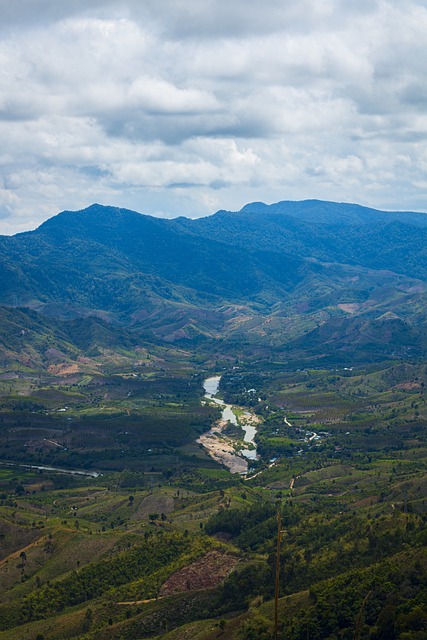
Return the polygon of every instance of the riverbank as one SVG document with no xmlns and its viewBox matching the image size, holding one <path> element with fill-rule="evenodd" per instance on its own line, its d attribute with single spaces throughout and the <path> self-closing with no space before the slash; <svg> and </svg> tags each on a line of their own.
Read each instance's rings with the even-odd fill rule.
<svg viewBox="0 0 427 640">
<path fill-rule="evenodd" d="M 231 405 L 226 404 L 220 399 L 215 397 L 218 392 L 220 380 L 221 376 L 215 376 L 206 379 L 203 384 L 205 391 L 205 400 L 213 402 L 222 407 L 222 415 L 221 420 L 214 424 L 210 430 L 198 438 L 197 442 L 201 444 L 207 451 L 212 458 L 224 466 L 232 473 L 246 474 L 248 470 L 248 460 L 252 459 L 256 459 L 256 447 L 254 441 L 256 433 L 256 425 L 259 419 L 248 411 L 244 412 L 245 419 L 243 423 L 239 425 L 244 432 L 244 442 L 251 446 L 248 448 L 242 448 L 237 441 L 225 435 L 223 432 L 229 421 L 234 425 L 238 424 L 236 416 Z"/>
</svg>

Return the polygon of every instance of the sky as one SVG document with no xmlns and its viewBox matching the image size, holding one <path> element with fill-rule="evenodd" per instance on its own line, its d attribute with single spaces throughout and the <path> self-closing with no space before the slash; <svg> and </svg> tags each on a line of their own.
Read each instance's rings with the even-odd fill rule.
<svg viewBox="0 0 427 640">
<path fill-rule="evenodd" d="M 201 217 L 220 209 L 237 210 L 252 201 L 272 202 L 313 198 L 363 204 L 375 208 L 427 211 L 427 0 L 0 0 L 0 234 L 10 234 L 31 229 L 60 211 L 82 209 L 94 202 L 128 208 L 163 217 Z"/>
</svg>

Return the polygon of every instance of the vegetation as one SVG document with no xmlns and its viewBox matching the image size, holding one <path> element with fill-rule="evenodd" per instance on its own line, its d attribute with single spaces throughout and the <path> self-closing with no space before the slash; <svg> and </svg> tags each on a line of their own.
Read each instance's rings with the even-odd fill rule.
<svg viewBox="0 0 427 640">
<path fill-rule="evenodd" d="M 257 441 L 260 457 L 245 480 L 220 470 L 196 445 L 192 454 L 190 445 L 154 447 L 142 454 L 142 467 L 131 451 L 125 459 L 126 469 L 113 471 L 114 436 L 95 469 L 103 475 L 89 478 L 3 465 L 1 473 L 2 559 L 0 570 L 5 589 L 0 606 L 0 622 L 4 639 L 20 638 L 24 634 L 74 638 L 153 637 L 157 635 L 187 633 L 197 619 L 199 637 L 273 638 L 271 606 L 274 593 L 276 510 L 281 507 L 284 536 L 280 564 L 280 637 L 293 639 L 353 637 L 358 623 L 361 637 L 419 639 L 426 632 L 425 600 L 426 491 L 425 364 L 399 363 L 349 369 L 312 369 L 295 371 L 266 362 L 240 362 L 220 379 L 223 398 L 259 414 Z M 88 469 L 89 431 L 82 428 L 86 421 L 106 446 L 109 430 L 86 416 L 97 415 L 90 402 L 95 391 L 101 399 L 97 421 L 108 426 L 112 408 L 126 405 L 141 416 L 151 411 L 153 433 L 159 433 L 165 412 L 175 416 L 174 427 L 180 431 L 179 414 L 188 420 L 198 407 L 207 424 L 218 417 L 213 408 L 201 405 L 200 375 L 195 368 L 183 372 L 177 359 L 174 373 L 154 369 L 144 378 L 121 374 L 73 375 L 73 384 L 36 386 L 37 376 L 32 377 L 33 394 L 44 401 L 43 408 L 15 408 L 14 399 L 25 398 L 21 378 L 3 383 L 3 423 L 11 427 L 2 452 L 19 462 L 20 446 L 37 433 L 38 415 L 54 424 L 47 439 L 66 444 L 50 434 L 66 433 L 70 439 L 67 451 L 49 456 L 50 446 L 23 449 L 28 460 L 55 460 L 59 467 L 67 460 Z M 195 562 L 217 547 L 239 559 L 237 566 L 220 585 L 193 590 L 207 572 Z M 186 566 L 187 576 L 176 580 L 183 590 L 163 597 L 161 585 Z M 66 393 L 68 410 L 82 431 L 74 430 L 55 409 L 63 405 Z M 29 423 L 18 441 L 14 435 L 15 415 Z M 142 435 L 126 426 L 136 451 Z M 123 448 L 123 435 L 116 434 L 117 442 Z"/>
<path fill-rule="evenodd" d="M 427 635 L 426 593 L 427 384 L 424 264 L 424 218 L 376 214 L 376 236 L 366 209 L 282 202 L 267 213 L 263 205 L 251 205 L 242 216 L 223 212 L 198 223 L 150 220 L 130 212 L 94 206 L 86 212 L 64 213 L 32 233 L 0 241 L 1 299 L 10 305 L 0 308 L 0 627 L 1 640 L 107 640 L 151 638 L 211 640 L 273 640 L 274 600 L 278 509 L 283 527 L 279 567 L 279 638 L 289 640 L 419 640 Z M 233 407 L 239 423 L 224 425 L 220 435 L 233 451 L 242 442 L 244 415 L 251 412 L 257 453 L 246 475 L 233 474 L 212 459 L 197 439 L 221 419 L 220 407 L 204 396 L 203 380 L 220 374 L 219 396 Z M 401 251 L 388 256 L 385 246 L 396 233 L 414 239 L 406 261 Z M 265 222 L 263 239 L 253 242 L 261 214 Z M 15 308 L 20 299 L 40 309 Z M 295 245 L 294 256 L 288 256 L 289 237 Z M 337 214 L 345 218 L 337 229 Z"/>
</svg>

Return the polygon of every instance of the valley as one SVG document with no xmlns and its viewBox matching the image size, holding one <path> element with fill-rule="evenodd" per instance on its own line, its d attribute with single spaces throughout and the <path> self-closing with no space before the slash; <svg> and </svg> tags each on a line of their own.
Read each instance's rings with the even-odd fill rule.
<svg viewBox="0 0 427 640">
<path fill-rule="evenodd" d="M 426 592 L 427 494 L 427 345 L 423 235 L 426 228 L 422 214 L 376 212 L 351 205 L 310 201 L 272 205 L 252 204 L 237 213 L 221 212 L 203 220 L 156 220 L 133 212 L 96 205 L 83 212 L 64 212 L 32 232 L 0 240 L 0 639 L 8 640 L 139 640 L 143 638 L 262 640 L 274 639 L 274 598 L 278 510 L 284 525 L 280 557 L 278 638 L 289 640 L 422 640 L 427 632 Z M 405 262 L 391 246 L 395 236 L 413 241 Z"/>
<path fill-rule="evenodd" d="M 413 624 L 424 625 L 418 612 L 425 569 L 426 430 L 425 365 L 396 363 L 364 368 L 283 371 L 277 364 L 243 361 L 221 374 L 221 393 L 225 402 L 242 407 L 258 416 L 256 441 L 259 460 L 250 460 L 251 472 L 245 476 L 218 465 L 196 444 L 194 436 L 178 447 L 169 443 L 177 437 L 164 429 L 161 446 L 154 441 L 165 417 L 157 394 L 144 392 L 144 404 L 158 409 L 150 415 L 154 435 L 145 444 L 140 440 L 143 423 L 112 429 L 109 443 L 98 429 L 99 411 L 105 422 L 111 401 L 115 407 L 132 398 L 119 375 L 116 388 L 108 377 L 111 399 L 103 398 L 95 423 L 79 421 L 79 432 L 63 428 L 64 414 L 76 420 L 79 410 L 70 401 L 64 413 L 62 396 L 50 401 L 50 411 L 55 416 L 51 442 L 45 440 L 45 426 L 35 422 L 23 428 L 22 415 L 1 408 L 2 425 L 8 425 L 8 437 L 1 442 L 1 581 L 5 589 L 0 607 L 1 637 L 96 638 L 191 637 L 196 627 L 200 638 L 218 637 L 243 638 L 247 634 L 272 634 L 271 621 L 276 508 L 280 505 L 285 523 L 281 573 L 280 624 L 284 637 L 299 638 L 307 627 L 326 633 L 313 593 L 322 594 L 323 612 L 350 589 L 339 580 L 351 578 L 354 606 L 340 622 L 332 623 L 352 629 L 365 593 L 392 570 L 407 581 L 409 570 L 418 576 L 409 593 L 394 600 L 395 626 L 408 634 Z M 169 387 L 168 409 L 177 417 L 196 407 L 210 411 L 205 430 L 221 418 L 221 412 L 203 405 L 203 377 L 181 398 L 182 386 Z M 8 465 L 6 458 L 19 460 L 21 453 L 33 460 L 56 460 L 61 464 L 71 457 L 86 469 L 96 469 L 97 477 L 71 475 Z M 218 583 L 204 584 L 205 560 L 212 552 L 230 556 L 236 569 L 227 575 L 218 573 Z M 180 590 L 164 595 L 169 576 L 194 564 Z M 388 592 L 376 591 L 366 622 L 374 628 Z M 135 567 L 116 580 L 112 563 Z M 157 391 L 162 387 L 163 371 L 149 376 Z M 163 561 L 155 561 L 150 541 L 163 551 Z M 145 386 L 131 378 L 133 394 Z M 51 443 L 68 444 L 66 452 Z M 403 612 L 413 611 L 410 624 Z M 179 376 L 189 385 L 188 372 Z M 136 397 L 131 412 L 138 412 Z M 217 575 L 213 564 L 208 575 Z M 81 397 L 88 391 L 78 386 Z M 257 397 L 247 391 L 255 387 Z"/>
<path fill-rule="evenodd" d="M 201 435 L 197 440 L 209 453 L 212 458 L 234 473 L 246 474 L 248 469 L 248 460 L 257 460 L 255 439 L 258 419 L 255 415 L 226 404 L 220 399 L 216 397 L 222 376 L 214 376 L 205 380 L 203 384 L 206 400 L 220 406 L 222 411 L 220 421 L 214 425 L 207 433 Z M 236 438 L 240 435 L 240 439 Z"/>
</svg>

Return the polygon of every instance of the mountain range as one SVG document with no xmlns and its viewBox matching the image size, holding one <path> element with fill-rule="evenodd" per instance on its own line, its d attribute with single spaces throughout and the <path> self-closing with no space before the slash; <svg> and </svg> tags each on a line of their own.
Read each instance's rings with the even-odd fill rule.
<svg viewBox="0 0 427 640">
<path fill-rule="evenodd" d="M 163 344 L 205 344 L 211 341 L 254 346 L 320 358 L 341 357 L 345 360 L 354 357 L 418 357 L 427 350 L 427 214 L 411 212 L 384 212 L 355 205 L 310 200 L 301 202 L 251 203 L 238 212 L 220 211 L 211 216 L 194 220 L 181 217 L 169 221 L 123 209 L 95 204 L 81 211 L 64 211 L 42 224 L 37 230 L 0 238 L 0 304 L 4 327 L 19 312 L 20 332 L 25 331 L 25 320 L 42 324 L 60 340 L 80 348 L 81 335 L 89 336 L 84 348 L 92 348 L 101 335 L 112 343 L 128 344 L 137 338 Z"/>
</svg>

